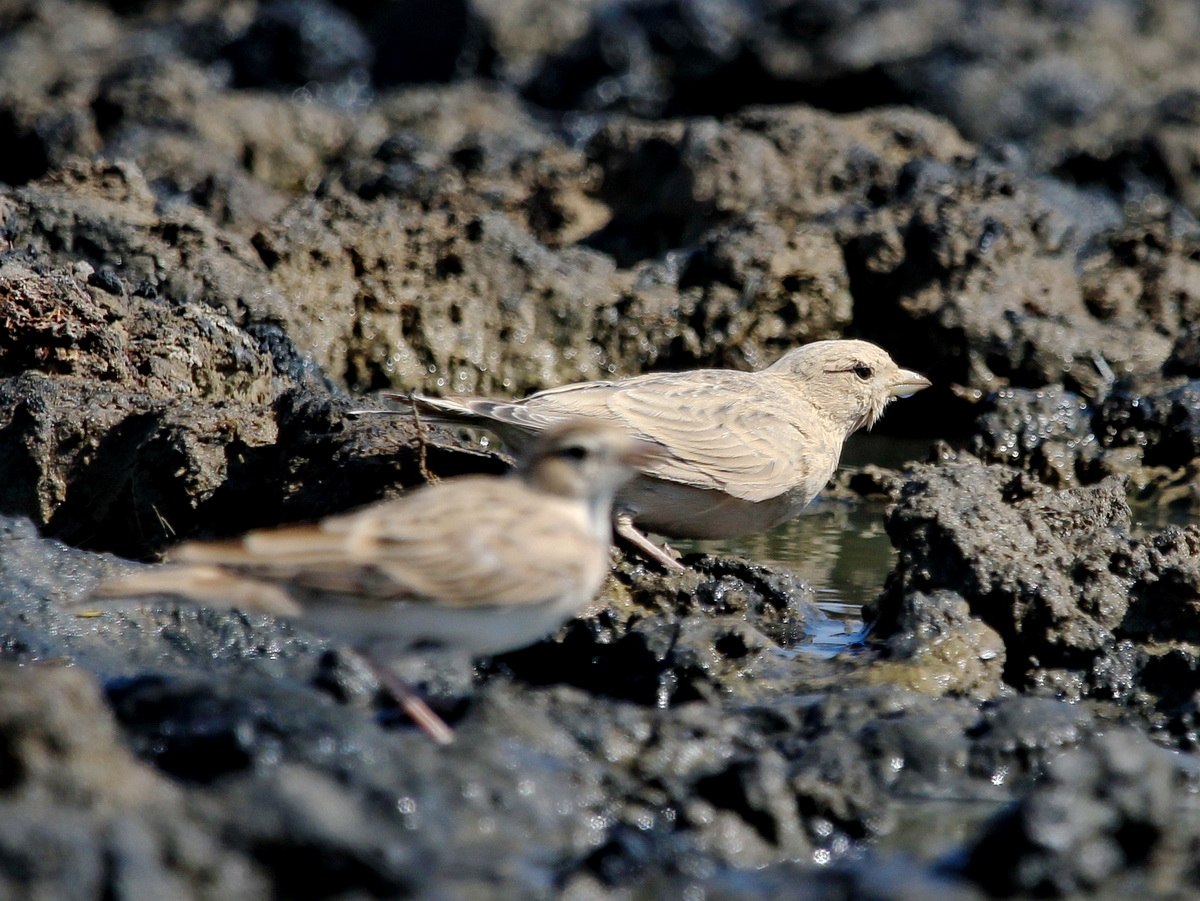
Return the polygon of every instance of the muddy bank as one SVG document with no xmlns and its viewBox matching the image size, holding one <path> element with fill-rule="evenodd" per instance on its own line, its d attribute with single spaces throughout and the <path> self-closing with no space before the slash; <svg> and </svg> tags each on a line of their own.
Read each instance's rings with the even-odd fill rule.
<svg viewBox="0 0 1200 901">
<path fill-rule="evenodd" d="M 15 897 L 623 897 L 703 891 L 713 897 L 949 897 L 1196 892 L 1200 531 L 1135 529 L 1130 501 L 1189 510 L 1197 506 L 1200 273 L 1187 13 L 1161 3 L 1134 23 L 1121 3 L 1073 4 L 1069 29 L 1020 3 L 974 15 L 957 3 L 816 8 L 788 3 L 760 16 L 752 4 L 454 3 L 432 18 L 417 3 L 202 3 L 11 3 L 0 13 L 0 302 L 0 791 L 3 894 Z M 836 497 L 887 497 L 896 569 L 863 597 L 871 632 L 835 658 L 805 650 L 822 617 L 812 586 L 783 569 L 693 554 L 687 574 L 669 577 L 621 554 L 595 609 L 536 646 L 487 662 L 415 661 L 409 673 L 461 734 L 453 749 L 437 750 L 392 709 L 361 662 L 296 624 L 168 606 L 78 618 L 60 607 L 111 573 L 152 561 L 176 541 L 314 518 L 394 495 L 434 474 L 504 471 L 506 460 L 451 432 L 418 429 L 408 417 L 349 418 L 380 389 L 516 394 L 573 380 L 698 365 L 762 367 L 795 343 L 844 334 L 872 339 L 936 384 L 892 409 L 879 431 L 924 438 L 930 462 L 901 471 L 868 467 L 839 477 Z"/>
</svg>

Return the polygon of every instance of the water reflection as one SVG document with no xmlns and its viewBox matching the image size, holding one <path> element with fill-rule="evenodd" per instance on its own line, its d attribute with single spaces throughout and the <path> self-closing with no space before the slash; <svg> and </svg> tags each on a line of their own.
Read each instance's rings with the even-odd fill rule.
<svg viewBox="0 0 1200 901">
<path fill-rule="evenodd" d="M 836 654 L 858 639 L 862 631 L 861 604 L 877 597 L 894 563 L 895 554 L 883 526 L 884 503 L 817 500 L 798 517 L 770 531 L 728 540 L 672 542 L 679 551 L 741 556 L 756 562 L 787 567 L 805 579 L 814 589 L 818 606 L 828 617 L 808 622 L 804 639 L 797 649 L 824 656 Z"/>
<path fill-rule="evenodd" d="M 883 526 L 884 504 L 819 500 L 794 519 L 770 531 L 727 540 L 673 542 L 679 550 L 741 556 L 756 562 L 783 566 L 803 577 L 816 591 L 818 601 L 833 611 L 849 607 L 856 613 L 859 606 L 877 595 L 894 563 L 894 552 Z"/>
<path fill-rule="evenodd" d="M 1131 533 L 1135 536 L 1142 537 L 1156 533 L 1170 526 L 1183 526 L 1200 523 L 1200 512 L 1189 508 L 1153 506 L 1135 503 L 1132 507 L 1132 522 Z"/>
<path fill-rule="evenodd" d="M 741 556 L 759 563 L 788 567 L 806 580 L 815 591 L 818 605 L 828 618 L 809 622 L 804 642 L 796 649 L 828 656 L 844 650 L 862 634 L 861 605 L 877 597 L 895 561 L 895 553 L 884 529 L 885 502 L 852 502 L 819 498 L 796 518 L 768 532 L 722 541 L 672 541 L 679 551 Z M 930 441 L 926 439 L 905 439 L 869 433 L 858 433 L 848 441 L 842 456 L 843 466 L 859 466 L 869 463 L 897 469 L 908 462 L 927 457 Z"/>
</svg>

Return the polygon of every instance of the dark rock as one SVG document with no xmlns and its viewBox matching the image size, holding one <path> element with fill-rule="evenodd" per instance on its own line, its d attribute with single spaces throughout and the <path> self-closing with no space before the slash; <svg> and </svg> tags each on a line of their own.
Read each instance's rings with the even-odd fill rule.
<svg viewBox="0 0 1200 901">
<path fill-rule="evenodd" d="M 971 452 L 986 462 L 1017 466 L 1034 474 L 1041 482 L 1060 487 L 1075 485 L 1079 479 L 1078 472 L 1097 456 L 1099 447 L 1091 428 L 1091 411 L 1084 398 L 1052 385 L 1044 389 L 1005 389 L 988 398 L 976 422 L 970 446 Z"/>
<path fill-rule="evenodd" d="M 1099 411 L 1100 422 L 1096 430 L 1106 445 L 1117 447 L 1135 446 L 1141 448 L 1142 458 L 1147 465 L 1178 468 L 1200 456 L 1200 380 L 1194 380 L 1169 388 L 1160 388 L 1146 394 L 1128 388 L 1114 391 Z"/>
<path fill-rule="evenodd" d="M 1129 512 L 1121 483 L 1113 478 L 1096 487 L 1055 492 L 1012 470 L 962 463 L 918 470 L 902 491 L 900 504 L 888 519 L 889 534 L 900 550 L 900 562 L 878 607 L 885 612 L 911 593 L 947 589 L 962 594 L 974 614 L 1000 633 L 1006 647 L 1005 680 L 1016 686 L 1028 685 L 1034 667 L 1084 668 L 1093 657 L 1113 651 L 1115 630 L 1127 611 L 1130 582 L 1110 570 L 1111 556 L 1134 545 L 1127 535 Z"/>
<path fill-rule="evenodd" d="M 1085 746 L 1060 756 L 1049 765 L 1044 780 L 1014 806 L 996 818 L 971 846 L 963 872 L 997 894 L 1029 894 L 1044 897 L 1072 897 L 1096 890 L 1115 878 L 1131 879 L 1132 873 L 1141 873 L 1148 884 L 1186 893 L 1197 890 L 1196 873 L 1186 862 L 1200 840 L 1194 818 L 1180 792 L 1182 777 L 1169 755 L 1132 730 L 1118 729 L 1089 741 Z"/>
<path fill-rule="evenodd" d="M 1198 463 L 1191 382 L 1165 389 L 1154 380 L 1120 381 L 1113 385 L 1095 408 L 1075 393 L 1053 386 L 1037 390 L 1008 388 L 983 399 L 968 446 L 972 454 L 986 462 L 1018 467 L 1035 475 L 1041 482 L 1058 487 L 1095 483 L 1115 473 L 1130 478 L 1131 494 L 1140 501 L 1164 506 L 1195 507 L 1194 471 Z"/>
<path fill-rule="evenodd" d="M 1081 706 L 1050 698 L 1029 696 L 1005 697 L 984 707 L 980 721 L 971 729 L 970 772 L 988 780 L 992 785 L 1025 789 L 1044 776 L 1048 764 L 1064 752 L 1070 751 L 1085 742 L 1097 725 L 1094 715 Z"/>
<path fill-rule="evenodd" d="M 364 4 L 367 33 L 371 36 L 375 51 L 375 61 L 372 71 L 373 82 L 382 87 L 399 84 L 449 81 L 456 77 L 469 78 L 474 75 L 487 75 L 491 67 L 492 55 L 487 26 L 478 14 L 475 4 L 461 0 L 448 0 L 433 7 L 419 0 L 392 0 L 384 4 Z"/>
<path fill-rule="evenodd" d="M 964 694 L 976 697 L 993 697 L 1001 692 L 1005 658 L 1004 642 L 993 629 L 971 613 L 970 604 L 955 592 L 940 590 L 931 593 L 917 592 L 906 594 L 898 606 L 888 606 L 872 625 L 870 637 L 886 646 L 886 660 L 872 667 L 869 678 L 874 681 L 894 683 L 929 694 Z"/>
<path fill-rule="evenodd" d="M 888 519 L 889 533 L 900 550 L 900 562 L 885 591 L 867 615 L 878 620 L 878 634 L 903 655 L 932 654 L 947 626 L 928 627 L 954 610 L 963 615 L 956 593 L 965 601 L 971 615 L 954 630 L 968 635 L 979 632 L 975 617 L 995 630 L 1004 642 L 1004 680 L 1013 687 L 1050 689 L 1071 698 L 1088 694 L 1140 704 L 1147 689 L 1158 704 L 1171 708 L 1183 699 L 1152 675 L 1163 637 L 1186 643 L 1192 641 L 1195 587 L 1200 581 L 1195 559 L 1200 540 L 1196 527 L 1170 529 L 1141 540 L 1129 536 L 1130 516 L 1120 479 L 1108 479 L 1094 487 L 1055 491 L 1010 470 L 961 461 L 939 467 L 919 467 L 901 493 L 901 501 Z"/>
<path fill-rule="evenodd" d="M 1179 376 L 1184 376 L 1190 379 L 1200 378 L 1200 327 L 1191 325 L 1184 328 L 1179 335 L 1168 359 L 1163 364 L 1163 375 L 1168 377 Z"/>
<path fill-rule="evenodd" d="M 1200 531 L 1194 527 L 1186 528 L 1171 527 L 1147 538 L 1140 547 L 1142 553 L 1131 558 L 1116 558 L 1113 563 L 1122 569 L 1126 566 L 1137 579 L 1131 593 L 1131 603 L 1121 627 L 1121 633 L 1148 641 L 1177 641 L 1191 643 L 1200 642 L 1200 621 L 1196 618 L 1200 611 Z"/>
<path fill-rule="evenodd" d="M 1162 192 L 1185 200 L 1195 211 L 1197 196 L 1191 185 L 1196 157 L 1195 69 L 1188 42 L 1196 27 L 1192 13 L 1159 6 L 1139 18 L 1117 3 L 1082 3 L 1044 8 L 998 6 L 982 11 L 967 3 L 782 3 L 767 10 L 734 0 L 699 6 L 680 2 L 597 4 L 588 16 L 554 10 L 555 4 L 534 4 L 551 26 L 539 31 L 522 24 L 520 10 L 487 4 L 487 15 L 506 71 L 536 103 L 562 109 L 622 109 L 650 119 L 677 114 L 722 115 L 759 103 L 806 102 L 832 110 L 853 111 L 884 105 L 909 105 L 945 116 L 967 137 L 985 144 L 1018 143 L 1044 168 L 1056 167 L 1067 179 L 1140 199 Z M 1169 79 L 1147 76 L 1164 59 L 1171 59 Z"/>
<path fill-rule="evenodd" d="M 645 565 L 622 560 L 616 565 L 616 576 L 599 598 L 607 606 L 595 616 L 569 624 L 558 638 L 496 658 L 504 670 L 529 683 L 544 684 L 552 673 L 551 682 L 575 685 L 597 695 L 622 698 L 660 707 L 751 690 L 758 694 L 772 684 L 793 685 L 802 668 L 784 663 L 777 654 L 803 640 L 807 620 L 817 615 L 812 589 L 790 573 L 744 563 L 707 557 L 689 559 L 690 569 L 682 574 L 650 572 Z"/>
<path fill-rule="evenodd" d="M 0 842 L 6 864 L 0 868 L 0 888 L 11 897 L 49 896 L 80 899 L 127 892 L 161 897 L 185 895 L 205 898 L 266 897 L 266 885 L 247 856 L 232 850 L 207 832 L 204 814 L 193 808 L 177 787 L 129 754 L 92 680 L 82 670 L 51 664 L 20 668 L 6 663 L 1 668 L 0 735 L 5 776 L 0 791 Z"/>
<path fill-rule="evenodd" d="M 1082 277 L 1074 258 L 1090 238 L 1050 203 L 1036 185 L 1021 181 L 1014 170 L 984 156 L 956 167 L 954 191 L 939 185 L 920 193 L 895 191 L 892 179 L 879 179 L 879 189 L 901 198 L 845 222 L 843 242 L 855 305 L 855 327 L 867 338 L 907 349 L 937 385 L 960 385 L 991 392 L 999 384 L 1032 389 L 1058 384 L 1090 401 L 1103 399 L 1116 374 L 1157 374 L 1171 347 L 1164 333 L 1178 327 L 1175 309 L 1159 283 L 1152 291 L 1165 302 L 1118 304 L 1103 313 L 1090 301 L 1095 285 L 1112 286 L 1119 281 L 1114 272 L 1119 267 L 1134 291 L 1150 282 L 1165 256 L 1183 261 L 1191 256 L 1190 240 L 1174 241 L 1151 258 L 1127 265 L 1110 256 L 1097 256 Z M 946 403 L 958 417 L 971 414 L 935 388 L 915 398 L 908 415 L 946 422 Z"/>
<path fill-rule="evenodd" d="M 438 749 L 406 722 L 380 728 L 369 709 L 378 696 L 370 676 L 330 657 L 325 644 L 297 627 L 232 613 L 161 607 L 92 616 L 68 616 L 55 601 L 78 597 L 121 563 L 41 539 L 27 524 L 13 522 L 0 546 L 0 572 L 9 595 L 1 611 L 6 655 L 23 661 L 66 656 L 106 677 L 108 699 L 134 750 L 182 786 L 203 785 L 207 802 L 194 813 L 199 830 L 217 830 L 225 847 L 248 862 L 250 875 L 284 886 L 300 876 L 333 892 L 371 886 L 385 894 L 419 889 L 459 895 L 465 885 L 498 880 L 518 894 L 554 873 L 597 872 L 621 885 L 690 858 L 726 866 L 775 865 L 785 859 L 842 860 L 861 838 L 886 837 L 894 826 L 894 797 L 996 796 L 992 782 L 967 774 L 978 714 L 970 702 L 935 708 L 932 700 L 891 688 L 839 689 L 827 670 L 786 660 L 766 637 L 802 612 L 808 592 L 783 573 L 714 560 L 683 581 L 702 590 L 685 591 L 636 567 L 627 571 L 629 597 L 608 620 L 577 622 L 561 640 L 569 653 L 574 631 L 646 636 L 647 648 L 672 628 L 681 636 L 660 658 L 627 659 L 628 672 L 606 674 L 631 680 L 635 669 L 668 675 L 671 686 L 711 683 L 721 691 L 679 692 L 629 705 L 597 680 L 584 691 L 566 685 L 572 671 L 556 672 L 551 642 L 528 651 L 526 673 L 511 654 L 498 668 L 458 684 L 452 716 L 461 738 L 452 750 Z M 757 651 L 730 657 L 718 634 L 739 634 L 733 623 L 759 637 Z M 993 743 L 993 765 L 1017 770 L 1024 746 Z M 493 825 L 502 811 L 508 830 Z"/>
<path fill-rule="evenodd" d="M 255 19 L 243 37 L 228 46 L 227 56 L 232 65 L 237 85 L 241 87 L 277 86 L 286 87 L 312 83 L 335 82 L 356 77 L 365 83 L 373 61 L 372 47 L 356 20 L 336 5 L 325 0 L 273 0 L 261 6 Z"/>
<path fill-rule="evenodd" d="M 1196 506 L 1194 323 L 1200 320 L 1195 14 L 1189 4 L 1096 2 L 1058 4 L 649 2 L 194 2 L 0 3 L 0 444 L 0 509 L 29 520 L 0 517 L 0 657 L 22 665 L 0 677 L 0 895 L 60 897 L 676 897 L 978 897 L 1003 891 L 1195 895 L 1195 832 L 1182 811 L 1194 782 L 1200 647 L 1196 527 L 1132 536 L 1125 496 Z M 503 472 L 506 460 L 397 413 L 348 419 L 348 409 L 374 403 L 342 392 L 382 389 L 514 395 L 564 382 L 694 366 L 763 367 L 795 343 L 848 333 L 874 340 L 936 383 L 884 420 L 885 429 L 941 439 L 928 466 L 909 476 L 866 468 L 842 483 L 899 502 L 890 526 L 901 556 L 866 643 L 813 653 L 821 619 L 811 587 L 777 568 L 689 556 L 689 573 L 667 575 L 620 556 L 598 607 L 539 644 L 493 661 L 406 660 L 400 667 L 459 732 L 455 747 L 437 750 L 390 706 L 363 661 L 295 623 L 160 603 L 117 611 L 62 607 L 131 564 L 86 548 L 152 557 L 174 541 L 316 518 L 392 495 L 434 473 Z M 1179 752 L 1169 779 L 1142 750 L 1121 764 L 1115 721 Z M 1016 800 L 1018 828 L 980 827 L 981 818 Z"/>
</svg>

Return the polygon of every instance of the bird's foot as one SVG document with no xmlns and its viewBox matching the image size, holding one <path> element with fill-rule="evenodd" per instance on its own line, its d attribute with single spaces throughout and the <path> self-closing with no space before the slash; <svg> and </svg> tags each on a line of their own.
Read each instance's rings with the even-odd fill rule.
<svg viewBox="0 0 1200 901">
<path fill-rule="evenodd" d="M 659 564 L 669 571 L 682 571 L 686 569 L 675 557 L 671 556 L 668 550 L 658 546 L 634 526 L 631 515 L 625 514 L 618 514 L 616 518 L 616 531 L 618 535 L 645 557 Z"/>
<path fill-rule="evenodd" d="M 452 728 L 436 713 L 432 710 L 419 694 L 388 666 L 365 656 L 381 686 L 413 722 L 436 743 L 444 746 L 454 742 L 455 734 Z"/>
</svg>

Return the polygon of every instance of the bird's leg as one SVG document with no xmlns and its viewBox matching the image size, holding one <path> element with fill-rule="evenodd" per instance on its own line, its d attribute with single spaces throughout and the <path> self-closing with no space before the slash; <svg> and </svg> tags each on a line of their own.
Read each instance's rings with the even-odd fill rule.
<svg viewBox="0 0 1200 901">
<path fill-rule="evenodd" d="M 419 470 L 426 482 L 430 484 L 436 483 L 441 480 L 428 470 L 428 437 L 420 413 L 415 392 L 409 392 L 409 399 L 417 433 L 418 449 L 418 460 Z"/>
<path fill-rule="evenodd" d="M 410 719 L 438 745 L 447 745 L 453 743 L 456 734 L 401 677 L 387 665 L 368 656 L 362 655 L 372 669 L 381 686 L 401 708 Z"/>
<path fill-rule="evenodd" d="M 615 514 L 616 533 L 644 556 L 658 563 L 669 570 L 682 570 L 686 569 L 679 561 L 672 557 L 664 550 L 654 543 L 634 526 L 632 515 L 627 512 L 619 512 Z"/>
</svg>

